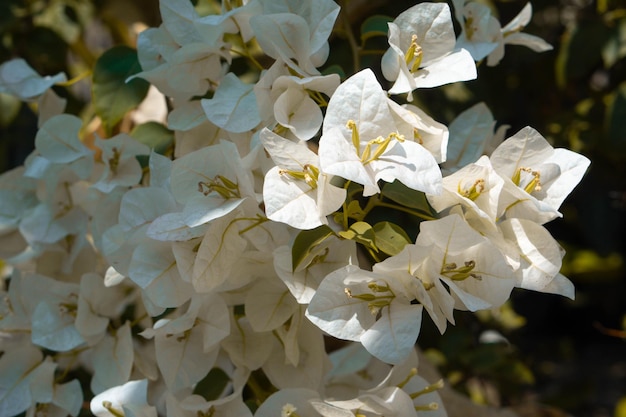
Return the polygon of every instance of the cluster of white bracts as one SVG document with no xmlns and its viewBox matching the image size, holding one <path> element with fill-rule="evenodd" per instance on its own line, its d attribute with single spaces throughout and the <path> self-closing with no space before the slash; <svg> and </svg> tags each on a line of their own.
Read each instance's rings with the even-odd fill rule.
<svg viewBox="0 0 626 417">
<path fill-rule="evenodd" d="M 418 365 L 414 349 L 424 309 L 443 333 L 456 308 L 473 311 L 501 306 L 515 286 L 573 297 L 573 285 L 559 273 L 562 250 L 542 225 L 560 215 L 558 207 L 584 174 L 589 160 L 572 152 L 551 147 L 537 132 L 528 127 L 501 143 L 485 105 L 476 105 L 450 125 L 450 130 L 411 104 L 399 105 L 387 95 L 476 78 L 475 58 L 496 57 L 506 40 L 525 40 L 520 34 L 506 36 L 475 4 L 456 5 L 465 30 L 457 42 L 447 4 L 426 2 L 410 8 L 389 25 L 389 47 L 381 67 L 393 85 L 387 93 L 368 68 L 341 82 L 338 75 L 322 75 L 318 69 L 328 57 L 328 40 L 340 8 L 330 0 L 251 0 L 236 7 L 229 2 L 221 15 L 199 16 L 189 0 L 162 0 L 162 26 L 141 33 L 137 48 L 143 72 L 136 75 L 153 83 L 173 104 L 166 121 L 177 137 L 173 161 L 124 134 L 94 142 L 99 154 L 80 141 L 82 120 L 59 112 L 56 100 L 43 100 L 50 86 L 64 77 L 40 78 L 21 60 L 0 66 L 0 91 L 28 100 L 40 98 L 40 128 L 34 150 L 23 166 L 0 176 L 0 257 L 14 267 L 0 312 L 0 415 L 77 416 L 84 397 L 78 380 L 64 378 L 80 365 L 91 373 L 91 411 L 98 416 L 252 417 L 242 393 L 247 385 L 260 401 L 269 386 L 257 386 L 259 369 L 276 390 L 253 414 L 257 416 L 445 416 L 437 390 L 411 371 Z M 332 232 L 293 266 L 292 245 L 299 232 L 326 225 L 336 232 L 345 231 L 332 215 L 346 212 L 347 183 L 361 184 L 363 198 L 380 194 L 380 184 L 396 181 L 425 194 L 439 219 L 422 222 L 417 240 L 367 271 L 359 267 L 355 240 Z M 257 63 L 248 46 L 256 44 L 274 64 L 259 73 L 255 84 L 228 71 L 233 57 L 244 56 Z M 200 381 L 217 368 L 228 377 L 229 383 L 210 401 L 194 392 Z M 324 349 L 324 334 L 356 342 L 329 354 Z M 321 131 L 318 148 L 306 143 Z M 137 156 L 150 161 L 143 171 Z"/>
</svg>

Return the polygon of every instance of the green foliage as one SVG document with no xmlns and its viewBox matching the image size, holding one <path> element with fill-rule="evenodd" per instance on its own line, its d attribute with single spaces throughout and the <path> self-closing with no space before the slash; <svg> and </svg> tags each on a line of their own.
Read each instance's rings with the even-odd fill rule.
<svg viewBox="0 0 626 417">
<path fill-rule="evenodd" d="M 115 125 L 120 122 L 127 112 L 140 104 L 147 94 L 150 84 L 142 79 L 134 79 L 127 82 L 129 77 L 141 71 L 136 50 L 125 46 L 118 46 L 108 50 L 98 60 L 94 68 L 93 79 L 93 99 L 96 112 L 103 122 L 106 131 L 110 134 Z"/>
<path fill-rule="evenodd" d="M 294 241 L 292 248 L 292 269 L 295 271 L 305 258 L 310 255 L 312 250 L 324 241 L 335 234 L 331 228 L 325 225 L 323 225 L 316 228 L 299 232 Z"/>
<path fill-rule="evenodd" d="M 162 124 L 155 122 L 149 122 L 135 126 L 129 135 L 148 146 L 156 152 L 165 156 L 170 151 L 174 143 L 174 133 Z"/>
<path fill-rule="evenodd" d="M 214 368 L 199 382 L 198 382 L 193 391 L 193 394 L 202 396 L 205 400 L 210 401 L 216 400 L 224 390 L 226 386 L 230 381 L 230 379 L 226 373 L 220 368 Z"/>
<path fill-rule="evenodd" d="M 388 32 L 388 23 L 393 21 L 392 17 L 381 15 L 375 15 L 367 18 L 361 25 L 360 31 L 361 33 L 361 41 L 363 45 L 370 38 L 379 36 L 386 37 Z"/>
</svg>

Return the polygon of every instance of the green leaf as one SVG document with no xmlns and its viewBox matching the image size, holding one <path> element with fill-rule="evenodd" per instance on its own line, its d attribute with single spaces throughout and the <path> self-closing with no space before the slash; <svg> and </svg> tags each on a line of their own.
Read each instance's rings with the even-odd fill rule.
<svg viewBox="0 0 626 417">
<path fill-rule="evenodd" d="M 230 380 L 229 376 L 220 368 L 214 368 L 194 387 L 193 394 L 202 396 L 205 400 L 210 401 L 218 399 Z"/>
<path fill-rule="evenodd" d="M 371 225 L 363 221 L 359 221 L 351 225 L 348 230 L 339 232 L 339 236 L 343 238 L 353 240 L 363 245 L 372 249 L 377 252 L 380 251 L 376 245 L 376 237 L 373 229 Z"/>
<path fill-rule="evenodd" d="M 292 248 L 292 268 L 294 271 L 311 252 L 315 247 L 331 236 L 335 234 L 333 230 L 328 225 L 321 225 L 314 229 L 301 231 L 295 238 Z"/>
<path fill-rule="evenodd" d="M 601 22 L 589 20 L 590 21 L 582 21 L 572 30 L 567 31 L 564 36 L 563 40 L 556 63 L 556 72 L 557 84 L 562 88 L 570 81 L 579 80 L 584 77 L 600 63 L 602 62 L 602 53 L 604 45 L 610 40 L 611 30 Z"/>
<path fill-rule="evenodd" d="M 388 22 L 392 22 L 393 18 L 388 16 L 380 15 L 375 15 L 368 18 L 362 23 L 361 28 L 361 41 L 363 45 L 369 39 L 373 37 L 382 36 L 386 37 L 388 33 Z"/>
<path fill-rule="evenodd" d="M 105 52 L 96 62 L 93 74 L 93 97 L 96 114 L 102 119 L 105 130 L 109 133 L 116 124 L 121 121 L 125 114 L 139 105 L 146 96 L 150 84 L 145 80 L 136 78 L 127 83 L 126 80 L 131 76 L 141 71 L 136 50 L 126 46 L 116 46 Z"/>
<path fill-rule="evenodd" d="M 373 228 L 376 240 L 376 244 L 381 251 L 391 256 L 398 255 L 407 244 L 412 242 L 404 230 L 399 226 L 393 223 L 384 221 L 375 224 Z"/>
<path fill-rule="evenodd" d="M 131 136 L 140 142 L 148 146 L 156 152 L 162 155 L 166 154 L 168 150 L 174 143 L 174 133 L 162 124 L 155 122 L 148 122 L 137 126 L 130 132 L 130 136 Z"/>
<path fill-rule="evenodd" d="M 364 218 L 366 213 L 363 211 L 358 201 L 356 200 L 352 200 L 347 206 L 346 212 L 348 217 L 354 219 L 358 221 L 362 221 Z"/>
<path fill-rule="evenodd" d="M 410 188 L 406 186 L 396 179 L 394 182 L 385 184 L 381 192 L 384 197 L 389 199 L 408 208 L 415 209 L 427 214 L 433 214 L 429 204 L 424 193 Z"/>
<path fill-rule="evenodd" d="M 19 99 L 13 96 L 8 94 L 0 93 L 0 127 L 5 128 L 9 126 L 17 116 L 23 103 Z"/>
<path fill-rule="evenodd" d="M 341 66 L 337 64 L 334 64 L 327 67 L 321 71 L 322 75 L 338 74 L 339 75 L 341 80 L 343 81 L 347 78 L 346 74 L 344 70 Z"/>
<path fill-rule="evenodd" d="M 626 120 L 626 83 L 622 83 L 612 96 L 607 114 L 607 134 L 612 149 L 626 150 L 626 123 L 623 122 Z"/>
</svg>

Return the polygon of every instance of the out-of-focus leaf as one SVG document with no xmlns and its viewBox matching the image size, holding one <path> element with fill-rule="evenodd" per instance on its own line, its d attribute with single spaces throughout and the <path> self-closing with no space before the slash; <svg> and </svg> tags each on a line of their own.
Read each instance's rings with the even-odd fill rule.
<svg viewBox="0 0 626 417">
<path fill-rule="evenodd" d="M 0 93 L 0 127 L 6 128 L 7 126 L 11 124 L 18 114 L 22 104 L 20 100 L 13 96 L 6 94 Z"/>
<path fill-rule="evenodd" d="M 604 46 L 610 38 L 611 34 L 611 30 L 599 21 L 590 21 L 586 22 L 582 22 L 573 29 L 568 31 L 563 38 L 563 42 L 556 63 L 556 74 L 557 84 L 561 87 L 565 86 L 568 81 L 578 79 L 583 77 L 591 71 L 602 59 L 601 53 Z"/>
<path fill-rule="evenodd" d="M 339 74 L 340 78 L 342 81 L 346 79 L 346 74 L 344 70 L 341 66 L 337 64 L 334 64 L 327 67 L 321 71 L 322 75 Z"/>
<path fill-rule="evenodd" d="M 108 132 L 121 120 L 127 112 L 140 104 L 147 94 L 150 85 L 146 80 L 135 78 L 126 84 L 126 80 L 131 76 L 141 71 L 136 50 L 126 46 L 116 46 L 105 52 L 96 63 L 93 75 L 93 98 L 96 112 L 103 122 Z"/>
<path fill-rule="evenodd" d="M 220 368 L 214 368 L 194 387 L 193 394 L 202 396 L 205 400 L 210 401 L 218 399 L 226 386 L 230 380 L 229 376 Z"/>
<path fill-rule="evenodd" d="M 148 122 L 137 126 L 130 132 L 130 136 L 142 143 L 148 146 L 156 152 L 162 155 L 166 153 L 166 152 L 173 143 L 174 139 L 174 135 L 173 132 L 163 125 L 157 122 Z"/>
<path fill-rule="evenodd" d="M 623 122 L 626 120 L 626 83 L 622 83 L 615 93 L 611 97 L 611 103 L 608 108 L 607 127 L 608 138 L 612 148 L 617 148 L 621 150 L 626 149 L 626 123 Z"/>
<path fill-rule="evenodd" d="M 621 19 L 614 30 L 609 41 L 607 42 L 602 50 L 602 55 L 605 68 L 608 68 L 614 65 L 617 61 L 626 56 L 626 19 Z"/>
<path fill-rule="evenodd" d="M 394 20 L 391 17 L 382 15 L 376 15 L 368 17 L 362 24 L 361 27 L 361 40 L 363 44 L 369 39 L 373 37 L 382 36 L 386 37 L 388 32 L 388 23 Z"/>
</svg>

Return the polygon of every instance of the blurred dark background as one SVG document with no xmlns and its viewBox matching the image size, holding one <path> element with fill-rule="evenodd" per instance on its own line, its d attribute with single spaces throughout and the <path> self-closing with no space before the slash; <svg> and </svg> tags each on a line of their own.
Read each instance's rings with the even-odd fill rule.
<svg viewBox="0 0 626 417">
<path fill-rule="evenodd" d="M 562 207 L 563 218 L 546 225 L 567 251 L 562 272 L 573 281 L 577 289 L 576 301 L 517 289 L 510 302 L 499 312 L 478 315 L 458 314 L 458 323 L 441 338 L 429 323 L 425 324 L 419 342 L 455 386 L 482 403 L 511 406 L 524 415 L 614 417 L 626 417 L 626 278 L 624 272 L 626 221 L 626 5 L 623 0 L 534 0 L 532 21 L 524 31 L 541 37 L 554 46 L 553 51 L 536 53 L 524 47 L 507 45 L 504 59 L 495 68 L 480 64 L 478 81 L 415 93 L 418 101 L 436 119 L 447 124 L 460 112 L 482 100 L 489 106 L 498 124 L 510 125 L 507 137 L 528 124 L 542 133 L 555 147 L 565 147 L 585 155 L 593 161 L 586 176 Z M 0 5 L 0 63 L 17 56 L 25 59 L 41 74 L 67 73 L 69 79 L 89 69 L 105 49 L 116 44 L 133 45 L 136 33 L 144 26 L 159 25 L 158 0 L 1 0 Z M 0 173 L 22 163 L 32 149 L 37 120 L 32 108 L 0 94 Z M 394 16 L 417 2 L 352 1 L 347 2 L 348 18 L 357 39 L 363 21 L 373 14 Z M 54 87 L 57 94 L 68 99 L 68 111 L 78 113 L 88 110 L 89 84 L 78 83 L 70 87 Z M 525 6 L 524 0 L 486 1 L 503 26 Z M 332 37 L 330 62 L 351 68 L 344 34 L 340 30 Z M 481 344 L 478 337 L 486 330 L 496 330 L 511 343 Z M 386 38 L 368 40 L 367 49 L 386 49 Z M 363 55 L 362 64 L 378 68 L 380 55 Z"/>
</svg>

